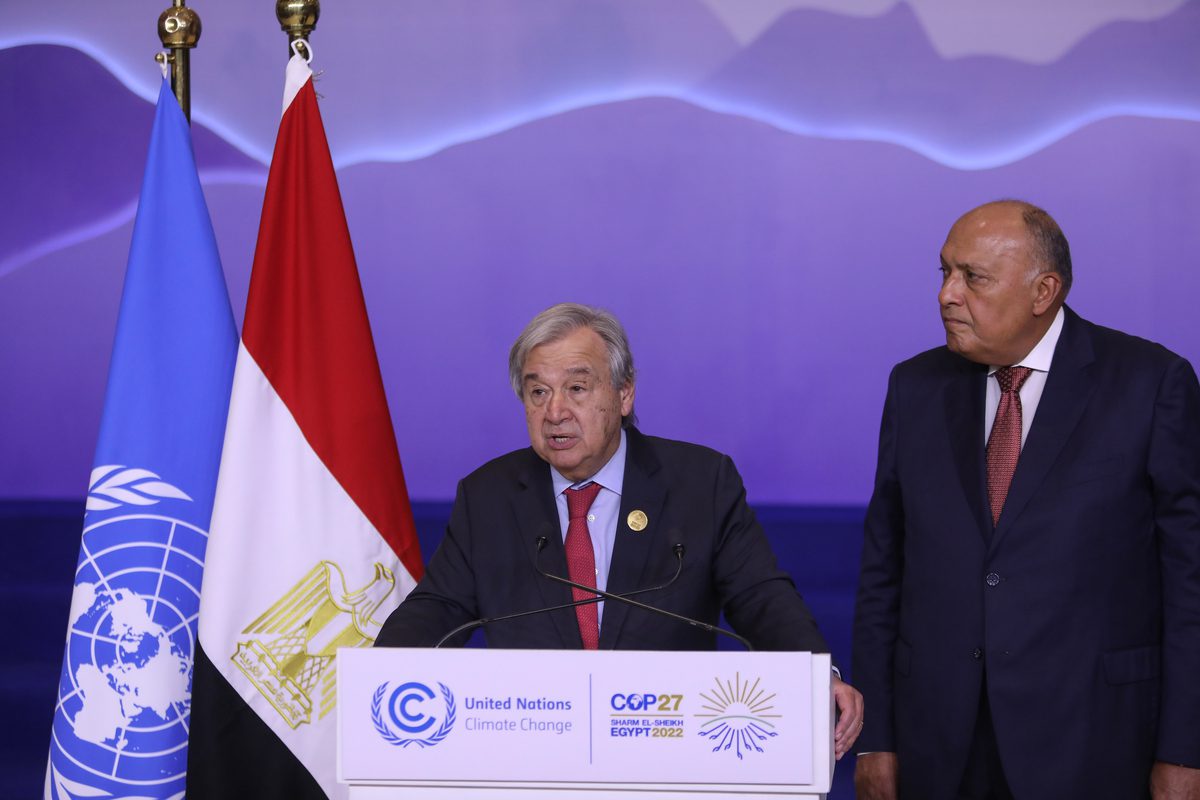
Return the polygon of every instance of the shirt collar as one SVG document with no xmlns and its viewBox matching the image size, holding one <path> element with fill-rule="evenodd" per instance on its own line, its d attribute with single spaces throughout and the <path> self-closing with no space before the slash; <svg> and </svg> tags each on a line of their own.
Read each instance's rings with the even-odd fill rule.
<svg viewBox="0 0 1200 800">
<path fill-rule="evenodd" d="M 623 487 L 623 480 L 626 457 L 626 434 L 624 428 L 620 432 L 620 439 L 618 449 L 606 464 L 592 477 L 578 482 L 571 481 L 560 474 L 556 469 L 551 466 L 551 474 L 555 498 L 568 488 L 579 486 L 592 482 L 598 483 L 604 488 L 620 495 Z"/>
<path fill-rule="evenodd" d="M 1052 362 L 1056 345 L 1063 328 L 1065 317 L 1064 308 L 1060 306 L 1050 327 L 1037 344 L 1027 355 L 1012 366 L 1027 367 L 1039 372 L 1048 372 Z M 989 376 L 995 373 L 999 366 L 989 366 Z"/>
</svg>

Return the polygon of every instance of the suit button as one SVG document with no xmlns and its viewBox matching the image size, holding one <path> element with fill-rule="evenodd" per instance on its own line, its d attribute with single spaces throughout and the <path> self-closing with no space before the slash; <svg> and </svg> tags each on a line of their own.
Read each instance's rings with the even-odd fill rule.
<svg viewBox="0 0 1200 800">
<path fill-rule="evenodd" d="M 976 648 L 972 653 L 972 657 L 976 660 L 980 660 L 983 656 L 983 652 L 980 648 Z"/>
<path fill-rule="evenodd" d="M 992 572 L 987 574 L 985 578 L 987 585 L 992 587 L 997 586 L 1000 582 L 1000 576 L 996 573 Z"/>
</svg>

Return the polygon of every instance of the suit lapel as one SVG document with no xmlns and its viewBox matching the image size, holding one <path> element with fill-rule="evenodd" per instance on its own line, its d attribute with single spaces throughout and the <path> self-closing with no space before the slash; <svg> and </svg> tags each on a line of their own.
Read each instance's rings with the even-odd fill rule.
<svg viewBox="0 0 1200 800">
<path fill-rule="evenodd" d="M 1000 519 L 991 543 L 992 550 L 1019 517 L 1023 509 L 1045 480 L 1047 474 L 1076 427 L 1094 390 L 1094 382 L 1090 367 L 1094 357 L 1090 333 L 1085 322 L 1069 309 L 1065 309 L 1066 319 L 1051 365 L 1050 371 L 1031 428 L 1021 452 Z"/>
<path fill-rule="evenodd" d="M 521 539 L 515 545 L 527 552 L 533 579 L 539 593 L 541 606 L 548 607 L 572 602 L 571 589 L 538 575 L 534 565 L 551 574 L 564 576 L 568 574 L 561 529 L 548 465 L 529 450 L 530 457 L 518 476 L 519 488 L 512 501 L 516 524 L 512 527 L 513 535 Z M 574 609 L 549 613 L 561 640 L 561 647 L 578 649 L 583 646 Z M 546 543 L 539 557 L 536 544 L 538 537 L 545 536 Z"/>
<path fill-rule="evenodd" d="M 620 508 L 606 590 L 611 593 L 622 593 L 644 588 L 647 564 L 651 554 L 661 548 L 665 558 L 669 550 L 662 524 L 662 512 L 666 495 L 666 487 L 659 474 L 660 466 L 647 441 L 635 428 L 626 430 L 627 450 Z M 613 649 L 628 614 L 629 606 L 615 602 L 605 602 L 599 645 L 601 649 Z M 628 526 L 629 514 L 636 510 L 642 511 L 647 519 L 646 529 L 635 531 Z"/>
<path fill-rule="evenodd" d="M 987 371 L 985 366 L 963 360 L 963 370 L 953 377 L 945 390 L 946 423 L 957 472 L 966 501 L 976 520 L 981 537 L 986 541 L 990 535 L 992 526 L 986 492 L 983 426 Z"/>
</svg>

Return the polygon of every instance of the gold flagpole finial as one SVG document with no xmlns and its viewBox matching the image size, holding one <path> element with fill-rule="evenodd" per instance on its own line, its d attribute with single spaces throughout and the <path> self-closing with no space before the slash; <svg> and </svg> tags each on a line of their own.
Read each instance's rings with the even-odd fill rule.
<svg viewBox="0 0 1200 800">
<path fill-rule="evenodd" d="M 320 13 L 320 0 L 276 0 L 276 15 L 284 32 L 288 34 L 289 43 L 289 58 L 292 53 L 291 46 L 294 41 L 302 39 L 307 40 L 316 26 Z M 309 57 L 307 49 L 300 45 L 299 54 L 305 58 Z"/>
<path fill-rule="evenodd" d="M 197 45 L 201 32 L 200 18 L 195 11 L 183 5 L 183 0 L 172 0 L 173 5 L 162 13 L 158 20 L 158 34 L 163 47 L 172 53 L 165 59 L 170 64 L 172 89 L 186 117 L 190 120 L 190 50 Z M 160 54 L 156 58 L 161 62 L 164 57 Z"/>
</svg>

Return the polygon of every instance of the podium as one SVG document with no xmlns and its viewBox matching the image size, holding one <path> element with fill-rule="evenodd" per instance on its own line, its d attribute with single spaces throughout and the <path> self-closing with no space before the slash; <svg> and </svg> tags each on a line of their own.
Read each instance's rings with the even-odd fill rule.
<svg viewBox="0 0 1200 800">
<path fill-rule="evenodd" d="M 352 800 L 483 797 L 495 799 L 566 796 L 585 800 L 765 797 L 823 798 L 830 789 L 834 762 L 830 656 L 810 653 L 380 649 L 347 649 L 337 655 L 338 780 L 349 785 Z"/>
</svg>

